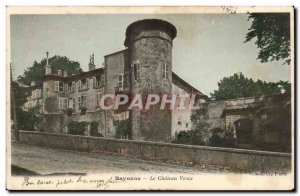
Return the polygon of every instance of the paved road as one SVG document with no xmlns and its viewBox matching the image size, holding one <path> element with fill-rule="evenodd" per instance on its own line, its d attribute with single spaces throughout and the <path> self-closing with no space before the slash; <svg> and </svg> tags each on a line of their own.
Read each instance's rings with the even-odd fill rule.
<svg viewBox="0 0 300 196">
<path fill-rule="evenodd" d="M 145 172 L 158 173 L 163 172 L 177 174 L 216 173 L 216 171 L 212 169 L 205 169 L 160 163 L 121 156 L 117 156 L 101 154 L 71 151 L 38 147 L 13 143 L 12 148 L 12 165 L 14 165 L 13 169 L 14 173 L 22 172 L 26 171 L 33 174 L 36 173 L 44 175 L 59 174 L 88 174 L 108 172 Z"/>
</svg>

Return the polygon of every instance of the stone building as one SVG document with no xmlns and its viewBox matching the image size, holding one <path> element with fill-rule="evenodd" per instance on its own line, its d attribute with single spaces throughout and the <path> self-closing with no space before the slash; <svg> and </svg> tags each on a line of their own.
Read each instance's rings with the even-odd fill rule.
<svg viewBox="0 0 300 196">
<path fill-rule="evenodd" d="M 94 55 L 90 56 L 89 71 L 76 75 L 69 75 L 64 70 L 59 70 L 58 73 L 52 73 L 51 66 L 48 62 L 48 52 L 45 74 L 42 78 L 42 85 L 39 89 L 42 99 L 41 103 L 43 108 L 44 120 L 44 131 L 54 133 L 68 133 L 68 124 L 71 122 L 87 122 L 88 124 L 85 134 L 89 135 L 89 127 L 92 122 L 96 122 L 98 126 L 98 132 L 105 137 L 114 137 L 116 130 L 113 122 L 128 119 L 130 132 L 129 139 L 154 141 L 169 142 L 174 138 L 176 132 L 184 130 L 190 130 L 192 126 L 190 118 L 193 111 L 191 109 L 181 110 L 161 110 L 156 107 L 150 110 L 139 110 L 135 109 L 131 110 L 122 109 L 116 110 L 102 110 L 99 106 L 100 98 L 108 94 L 116 95 L 120 93 L 124 93 L 131 96 L 149 94 L 186 94 L 187 96 L 196 95 L 196 103 L 202 103 L 208 100 L 207 96 L 202 93 L 183 80 L 172 71 L 172 54 L 173 40 L 177 35 L 177 30 L 172 24 L 166 21 L 155 19 L 148 19 L 135 22 L 129 25 L 126 31 L 126 36 L 124 44 L 126 49 L 104 56 L 104 67 L 96 68 L 94 61 Z"/>
<path fill-rule="evenodd" d="M 214 101 L 210 101 L 202 104 L 202 107 L 207 108 L 208 122 L 210 124 L 209 133 L 206 140 L 210 140 L 214 134 L 228 142 L 223 146 L 230 147 L 263 150 L 273 151 L 290 152 L 291 148 L 291 107 L 290 103 L 291 99 L 290 94 L 286 93 L 279 94 L 273 96 L 269 96 L 256 98 L 252 97 L 227 100 Z M 229 137 L 233 137 L 231 141 Z"/>
</svg>

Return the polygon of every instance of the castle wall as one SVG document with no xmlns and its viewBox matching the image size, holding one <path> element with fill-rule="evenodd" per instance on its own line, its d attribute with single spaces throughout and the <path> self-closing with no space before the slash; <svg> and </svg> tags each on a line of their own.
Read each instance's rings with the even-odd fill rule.
<svg viewBox="0 0 300 196">
<path fill-rule="evenodd" d="M 127 50 L 125 50 L 109 55 L 105 56 L 105 61 L 106 81 L 107 85 L 106 86 L 105 93 L 115 95 L 116 93 L 116 89 L 118 86 L 118 80 L 119 74 L 124 74 L 125 72 L 125 68 L 127 60 Z M 114 110 L 108 110 L 104 112 L 106 116 L 105 118 L 106 124 L 106 137 L 114 137 L 115 135 L 115 128 L 113 124 L 113 121 L 118 119 L 118 115 L 117 114 L 116 115 Z"/>
<path fill-rule="evenodd" d="M 172 112 L 172 140 L 174 140 L 177 134 L 181 131 L 190 131 L 192 128 L 191 116 L 193 111 L 188 108 L 184 108 L 186 109 L 174 109 Z M 190 94 L 182 85 L 173 82 L 172 85 L 172 93 L 174 96 L 177 95 L 190 95 Z M 177 102 L 175 106 L 176 107 L 178 107 L 180 103 L 181 102 Z M 189 102 L 186 103 L 189 104 Z"/>
</svg>

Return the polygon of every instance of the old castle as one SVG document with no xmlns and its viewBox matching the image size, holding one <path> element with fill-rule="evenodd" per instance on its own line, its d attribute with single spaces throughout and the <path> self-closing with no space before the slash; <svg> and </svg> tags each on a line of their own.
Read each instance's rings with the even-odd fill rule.
<svg viewBox="0 0 300 196">
<path fill-rule="evenodd" d="M 34 84 L 30 87 L 31 95 L 23 108 L 28 108 L 38 105 L 42 106 L 41 111 L 44 117 L 43 132 L 68 134 L 70 122 L 87 122 L 84 135 L 91 135 L 91 125 L 96 123 L 97 132 L 103 136 L 109 138 L 115 137 L 116 131 L 115 123 L 127 119 L 129 134 L 123 138 L 137 140 L 168 142 L 172 141 L 179 132 L 192 130 L 194 126 L 191 121 L 191 116 L 194 111 L 190 109 L 180 110 L 161 110 L 157 109 L 147 110 L 127 110 L 123 108 L 116 110 L 102 110 L 99 106 L 101 97 L 108 94 L 127 94 L 131 96 L 139 94 L 159 94 L 196 95 L 196 103 L 207 109 L 208 113 L 209 132 L 207 138 L 211 138 L 210 144 L 215 139 L 215 145 L 222 146 L 220 138 L 227 139 L 231 137 L 234 141 L 228 147 L 233 147 L 281 151 L 291 151 L 291 99 L 289 94 L 279 94 L 272 97 L 257 99 L 253 97 L 219 101 L 209 101 L 208 97 L 182 79 L 172 71 L 172 43 L 177 34 L 176 28 L 169 22 L 156 19 L 147 19 L 134 22 L 127 27 L 124 45 L 127 49 L 104 56 L 104 67 L 96 68 L 94 61 L 94 55 L 90 56 L 89 71 L 76 75 L 70 75 L 61 69 L 56 73 L 52 73 L 51 66 L 48 61 L 48 52 L 45 74 L 42 78 L 42 83 L 38 85 Z"/>
<path fill-rule="evenodd" d="M 169 142 L 175 135 L 176 131 L 191 130 L 192 124 L 190 118 L 192 110 L 179 110 L 175 111 L 167 110 L 150 110 L 146 111 L 134 110 L 130 111 L 121 109 L 117 110 L 102 110 L 99 106 L 99 101 L 102 96 L 106 94 L 111 94 L 126 93 L 131 95 L 147 93 L 166 94 L 197 94 L 197 104 L 207 101 L 207 96 L 203 94 L 183 80 L 172 71 L 172 43 L 177 33 L 176 28 L 170 23 L 166 21 L 155 19 L 148 19 L 135 22 L 129 25 L 126 31 L 126 36 L 124 44 L 127 49 L 104 56 L 104 67 L 100 68 L 96 68 L 94 62 L 94 55 L 90 56 L 89 70 L 78 75 L 70 75 L 61 69 L 56 73 L 52 73 L 51 68 L 48 62 L 48 52 L 47 55 L 47 63 L 42 85 L 33 87 L 32 95 L 27 104 L 27 107 L 38 103 L 37 98 L 42 106 L 42 111 L 44 115 L 44 131 L 54 133 L 68 133 L 68 123 L 73 121 L 78 122 L 98 122 L 98 132 L 105 137 L 115 137 L 115 132 L 114 121 L 128 119 L 130 132 L 128 138 L 136 140 L 143 140 Z M 68 115 L 67 109 L 73 108 L 72 115 Z M 87 125 L 86 135 L 89 135 L 90 124 Z M 83 106 L 86 111 L 82 114 Z"/>
</svg>

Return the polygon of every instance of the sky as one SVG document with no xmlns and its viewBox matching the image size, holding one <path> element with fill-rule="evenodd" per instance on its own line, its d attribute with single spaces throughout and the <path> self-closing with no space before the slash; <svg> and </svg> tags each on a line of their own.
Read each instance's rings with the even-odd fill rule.
<svg viewBox="0 0 300 196">
<path fill-rule="evenodd" d="M 25 69 L 31 66 L 36 59 L 37 63 L 46 57 L 46 51 L 49 51 L 49 57 L 56 55 L 66 56 L 71 60 L 78 61 L 84 71 L 88 71 L 89 56 L 94 52 L 96 68 L 101 67 L 104 60 L 103 56 L 124 49 L 125 32 L 128 25 L 137 20 L 149 18 L 157 18 L 169 21 L 177 28 L 177 36 L 173 42 L 173 71 L 183 79 L 199 90 L 207 95 L 218 89 L 217 83 L 223 78 L 241 72 L 246 76 L 255 80 L 260 79 L 269 82 L 276 82 L 280 80 L 286 81 L 290 81 L 290 66 L 283 65 L 283 61 L 275 61 L 266 63 L 262 63 L 257 59 L 258 49 L 253 41 L 244 43 L 246 33 L 251 24 L 246 14 L 166 14 L 162 15 L 128 14 L 105 14 L 71 15 L 62 14 L 60 15 L 12 15 L 10 20 L 11 30 L 11 62 L 13 66 L 13 77 L 23 74 Z"/>
</svg>

